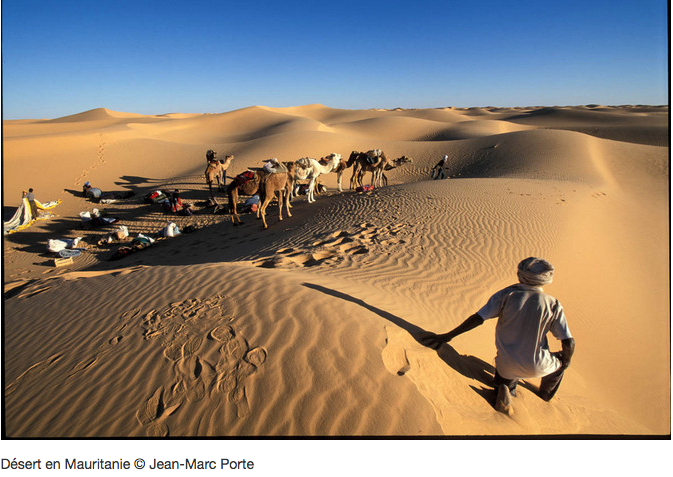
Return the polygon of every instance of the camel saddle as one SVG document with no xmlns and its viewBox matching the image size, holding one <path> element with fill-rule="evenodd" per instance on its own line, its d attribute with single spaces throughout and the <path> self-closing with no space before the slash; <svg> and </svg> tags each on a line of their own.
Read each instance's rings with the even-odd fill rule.
<svg viewBox="0 0 673 477">
<path fill-rule="evenodd" d="M 374 149 L 376 150 L 371 150 L 367 152 L 367 159 L 370 164 L 374 164 L 378 162 L 382 153 L 383 152 L 379 149 Z"/>
<path fill-rule="evenodd" d="M 233 181 L 236 187 L 239 187 L 243 185 L 253 178 L 254 178 L 254 172 L 250 170 L 248 170 L 236 176 Z"/>
</svg>

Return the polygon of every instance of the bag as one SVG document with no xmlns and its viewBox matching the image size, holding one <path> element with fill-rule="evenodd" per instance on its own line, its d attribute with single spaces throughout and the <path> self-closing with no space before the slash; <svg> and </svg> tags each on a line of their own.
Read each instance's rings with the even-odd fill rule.
<svg viewBox="0 0 673 477">
<path fill-rule="evenodd" d="M 124 246 L 122 247 L 121 247 L 111 256 L 109 260 L 117 260 L 125 257 L 129 255 L 135 251 L 132 247 Z"/>
<path fill-rule="evenodd" d="M 129 236 L 128 229 L 126 226 L 122 225 L 121 226 L 120 225 L 115 233 L 115 235 L 118 240 L 122 240 L 128 237 Z"/>
<path fill-rule="evenodd" d="M 162 229 L 161 234 L 165 237 L 174 237 L 181 233 L 177 225 L 173 222 L 172 222 Z"/>
<path fill-rule="evenodd" d="M 76 248 L 78 244 L 82 237 L 78 237 L 74 239 L 62 239 L 64 240 L 56 239 L 48 239 L 48 251 L 55 253 L 57 253 L 65 249 L 71 249 Z"/>
<path fill-rule="evenodd" d="M 144 199 L 145 202 L 155 204 L 161 202 L 166 199 L 167 199 L 167 196 L 161 191 L 155 191 L 146 195 Z"/>
<path fill-rule="evenodd" d="M 135 250 L 141 250 L 147 248 L 151 245 L 151 242 L 146 238 L 142 237 L 138 237 L 132 240 L 132 248 Z"/>
</svg>

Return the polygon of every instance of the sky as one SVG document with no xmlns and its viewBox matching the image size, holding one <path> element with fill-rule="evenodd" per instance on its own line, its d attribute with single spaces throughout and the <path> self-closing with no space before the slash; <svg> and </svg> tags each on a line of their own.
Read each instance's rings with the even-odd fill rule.
<svg viewBox="0 0 673 477">
<path fill-rule="evenodd" d="M 219 113 L 255 105 L 282 107 L 317 103 L 345 109 L 505 106 L 542 106 L 595 104 L 669 104 L 668 7 L 667 0 L 573 0 L 555 1 L 523 0 L 360 1 L 174 0 L 2 0 L 2 119 L 56 118 L 102 107 L 117 111 L 145 114 L 186 113 Z"/>
</svg>

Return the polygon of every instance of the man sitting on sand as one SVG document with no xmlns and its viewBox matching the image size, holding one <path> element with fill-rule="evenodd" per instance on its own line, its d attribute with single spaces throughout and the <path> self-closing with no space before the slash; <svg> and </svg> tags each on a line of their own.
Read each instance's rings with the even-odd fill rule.
<svg viewBox="0 0 673 477">
<path fill-rule="evenodd" d="M 135 194 L 131 191 L 125 192 L 103 192 L 101 189 L 91 186 L 90 182 L 87 181 L 83 187 L 83 194 L 89 199 L 93 202 L 107 203 L 111 203 L 115 202 L 120 199 L 125 199 L 133 196 Z"/>
<path fill-rule="evenodd" d="M 95 201 L 99 200 L 101 198 L 102 192 L 99 188 L 95 188 L 91 186 L 90 182 L 86 181 L 83 187 L 83 192 L 86 197 Z"/>
<path fill-rule="evenodd" d="M 495 293 L 482 308 L 453 330 L 441 335 L 430 333 L 420 339 L 423 344 L 435 348 L 480 325 L 487 319 L 498 317 L 495 334 L 497 351 L 494 383 L 497 393 L 495 409 L 511 416 L 512 412 L 510 395 L 514 397 L 518 379 L 541 377 L 539 396 L 546 401 L 550 401 L 558 389 L 565 370 L 569 365 L 574 352 L 575 342 L 570 333 L 562 306 L 555 298 L 544 293 L 542 286 L 552 283 L 554 268 L 550 263 L 542 259 L 530 257 L 518 263 L 519 282 Z M 549 349 L 546 336 L 549 331 L 562 342 L 562 351 L 553 353 Z"/>
</svg>

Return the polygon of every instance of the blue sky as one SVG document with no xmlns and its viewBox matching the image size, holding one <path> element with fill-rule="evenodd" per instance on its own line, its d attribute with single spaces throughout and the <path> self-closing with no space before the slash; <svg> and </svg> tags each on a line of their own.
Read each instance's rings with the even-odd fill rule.
<svg viewBox="0 0 673 477">
<path fill-rule="evenodd" d="M 2 106 L 4 119 L 55 118 L 99 107 L 142 114 L 223 112 L 254 105 L 280 107 L 316 103 L 348 109 L 391 108 L 605 104 L 668 104 L 668 13 L 666 0 L 468 1 L 412 1 L 406 2 L 341 0 L 330 2 L 261 1 L 81 0 L 2 0 Z"/>
</svg>

